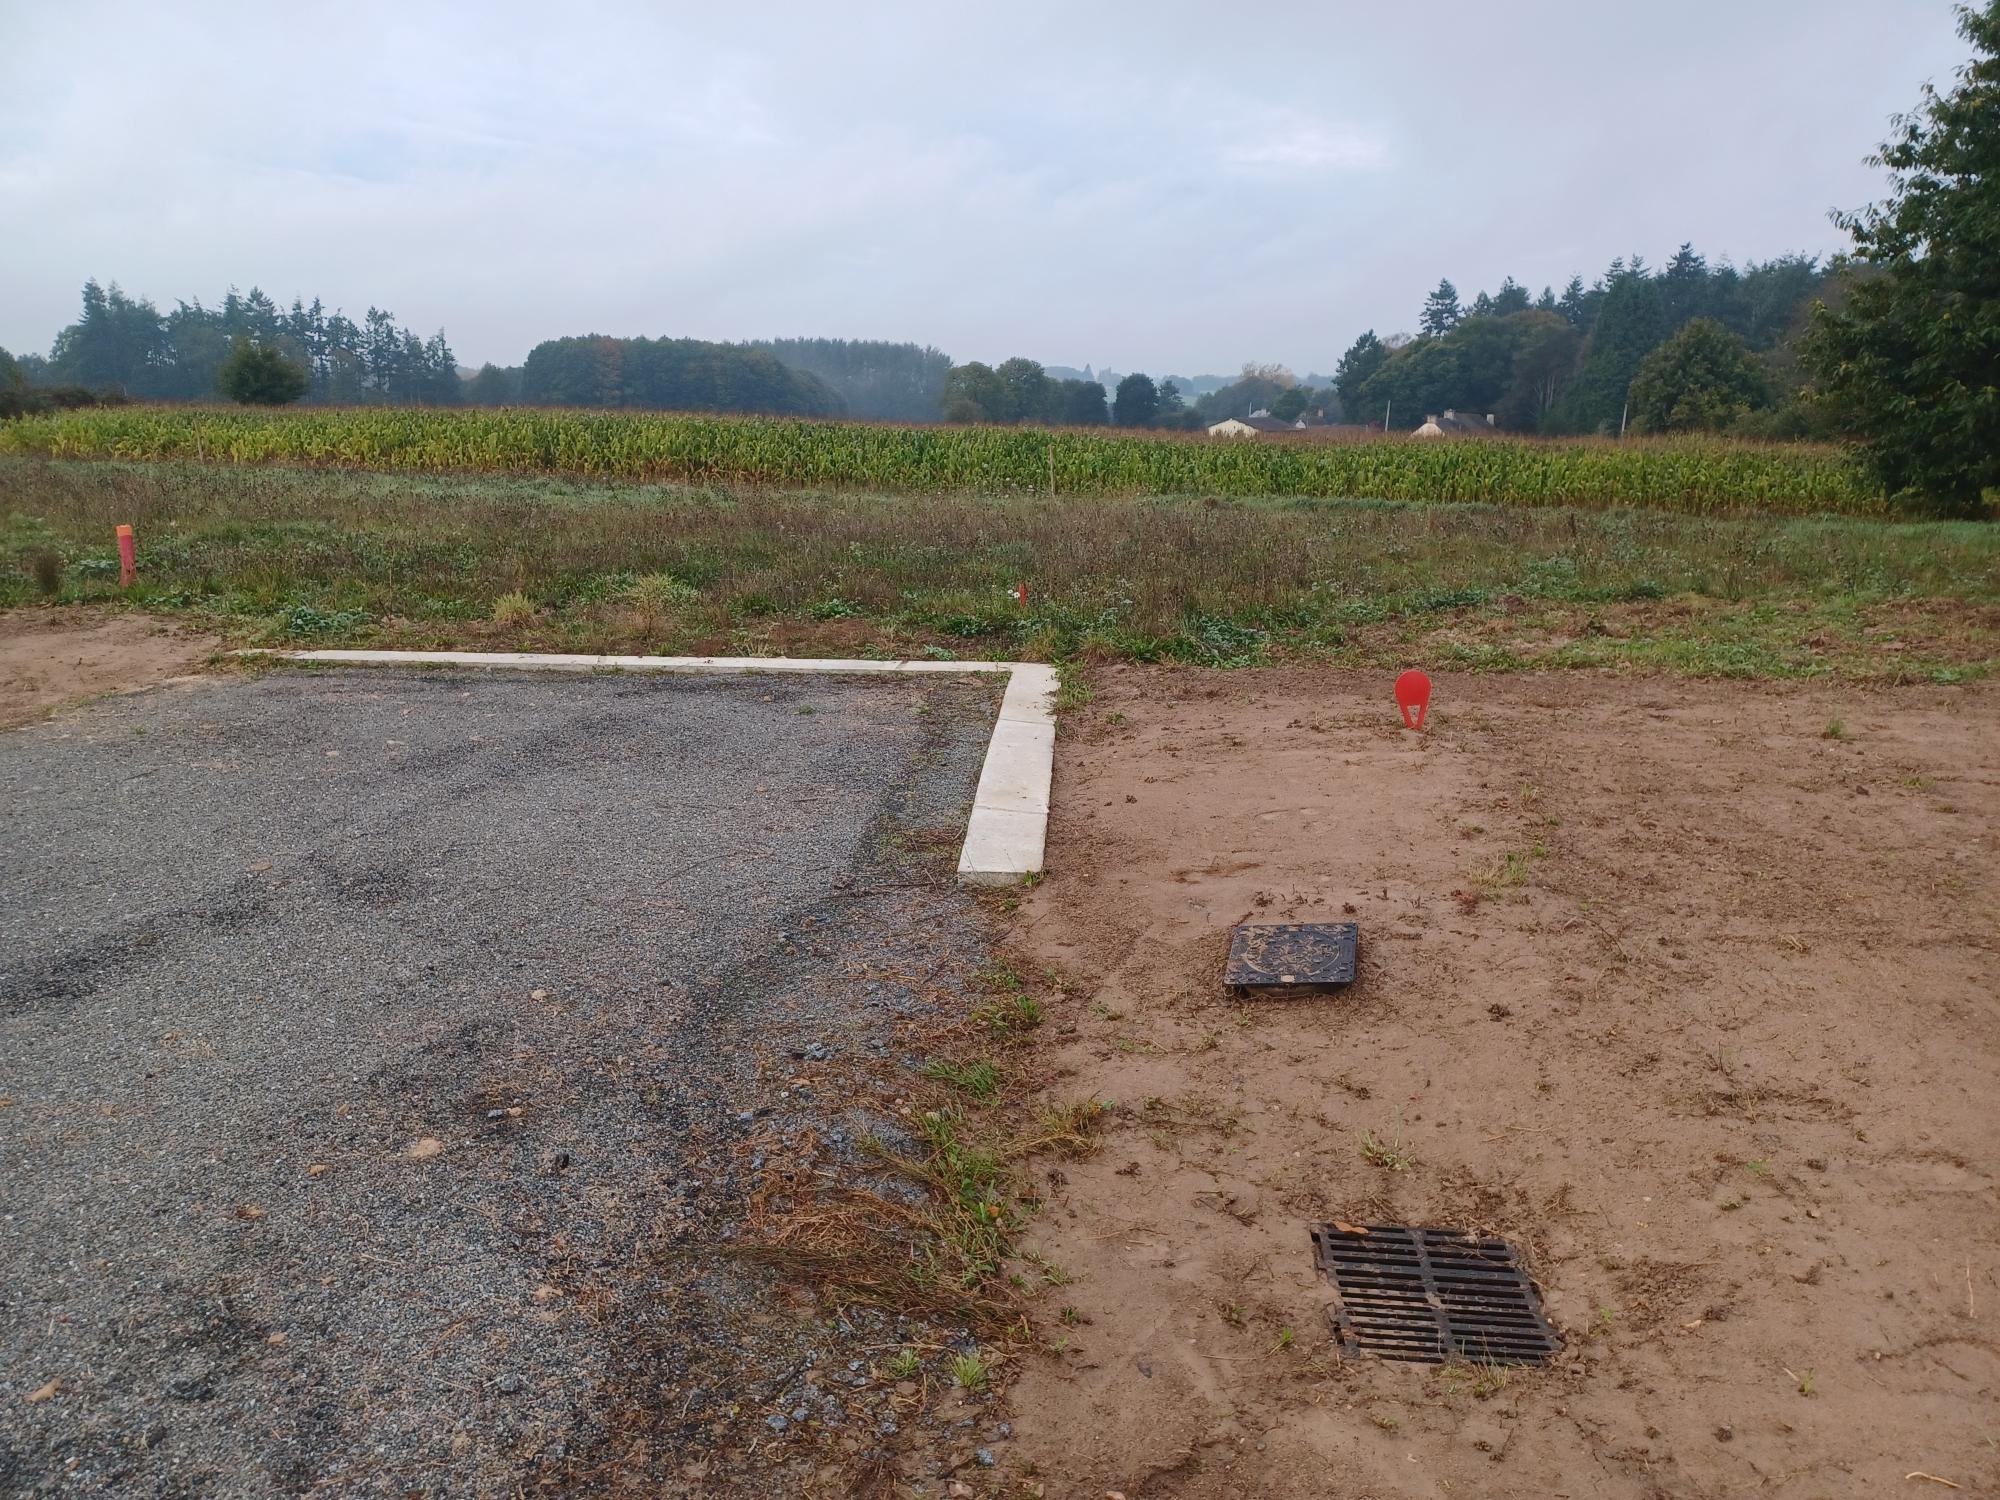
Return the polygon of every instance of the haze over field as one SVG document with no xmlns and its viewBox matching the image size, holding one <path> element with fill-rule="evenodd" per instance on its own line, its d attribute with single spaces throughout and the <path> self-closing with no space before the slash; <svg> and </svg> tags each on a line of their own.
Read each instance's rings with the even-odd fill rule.
<svg viewBox="0 0 2000 1500">
<path fill-rule="evenodd" d="M 1694 1 L 1665 17 L 1575 4 L 1428 4 L 1419 23 L 1377 5 L 1303 17 L 1237 17 L 1194 5 L 1019 6 L 972 17 L 898 4 L 840 13 L 782 2 L 757 13 L 646 5 L 350 7 L 303 27 L 273 27 L 269 8 L 216 2 L 146 10 L 86 2 L 10 9 L 0 61 L 0 218 L 16 229 L 0 243 L 0 346 L 37 351 L 77 315 L 77 283 L 92 274 L 163 302 L 228 284 L 323 298 L 357 316 L 375 302 L 422 330 L 446 327 L 460 361 L 517 363 L 538 340 L 581 330 L 740 339 L 807 333 L 918 341 L 971 361 L 1028 353 L 1054 363 L 1225 372 L 1254 357 L 1324 370 L 1361 329 L 1404 330 L 1442 272 L 1470 291 L 1515 276 L 1556 282 L 1636 251 L 1661 261 L 1684 239 L 1739 261 L 1842 248 L 1825 212 L 1879 197 L 1883 178 L 1864 162 L 1920 78 L 1944 84 L 1963 55 L 1947 0 Z"/>
</svg>

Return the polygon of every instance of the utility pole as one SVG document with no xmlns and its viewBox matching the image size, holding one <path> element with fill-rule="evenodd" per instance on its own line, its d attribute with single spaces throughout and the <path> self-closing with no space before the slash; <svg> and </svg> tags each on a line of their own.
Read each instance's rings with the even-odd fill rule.
<svg viewBox="0 0 2000 1500">
<path fill-rule="evenodd" d="M 1621 410 L 1621 418 L 1619 436 L 1622 441 L 1626 433 L 1627 420 L 1629 413 L 1629 393 Z"/>
<path fill-rule="evenodd" d="M 1385 435 L 1391 430 L 1390 425 L 1390 414 L 1392 410 L 1393 403 L 1392 398 L 1385 403 L 1384 429 Z"/>
</svg>

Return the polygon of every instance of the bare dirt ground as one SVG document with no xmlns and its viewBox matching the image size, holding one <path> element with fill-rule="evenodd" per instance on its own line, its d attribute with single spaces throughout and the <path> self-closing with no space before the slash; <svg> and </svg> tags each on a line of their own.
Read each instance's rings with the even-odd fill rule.
<svg viewBox="0 0 2000 1500">
<path fill-rule="evenodd" d="M 36 720 L 66 705 L 92 697 L 146 686 L 192 672 L 222 644 L 216 638 L 179 630 L 142 614 L 62 609 L 19 609 L 0 612 L 0 730 Z"/>
<path fill-rule="evenodd" d="M 1429 734 L 1401 730 L 1382 677 L 1302 672 L 1207 674 L 1107 669 L 1094 704 L 1069 717 L 1059 746 L 1050 879 L 1021 903 L 1015 961 L 1062 970 L 1081 982 L 1051 1019 L 1052 1095 L 1113 1097 L 1123 1121 L 1094 1160 L 1044 1168 L 1051 1203 L 1035 1238 L 1078 1282 L 1042 1294 L 1060 1354 L 1033 1362 L 1011 1391 L 1033 1476 L 1047 1496 L 1836 1496 L 2000 1492 L 2000 1001 L 1995 1000 L 2000 696 L 1992 686 L 1887 690 L 1564 675 L 1441 678 Z M 1499 1371 L 1342 1359 L 1307 1226 L 1330 1220 L 1482 1226 L 1524 1247 L 1567 1348 L 1550 1368 Z M 1230 928 L 1247 917 L 1357 920 L 1361 978 L 1337 999 L 1232 1002 L 1218 983 Z"/>
</svg>

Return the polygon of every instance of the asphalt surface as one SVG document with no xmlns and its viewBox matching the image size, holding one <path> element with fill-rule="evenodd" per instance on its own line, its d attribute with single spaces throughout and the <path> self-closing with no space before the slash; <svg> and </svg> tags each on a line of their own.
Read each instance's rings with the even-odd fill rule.
<svg viewBox="0 0 2000 1500">
<path fill-rule="evenodd" d="M 213 680 L 112 700 L 0 738 L 0 1494 L 170 1496 L 640 1493 L 689 1473 L 725 1481 L 747 1431 L 779 1458 L 811 1430 L 887 1442 L 897 1427 L 866 1367 L 842 1346 L 886 1331 L 782 1313 L 753 1274 L 688 1254 L 729 1235 L 766 1155 L 809 1140 L 837 1151 L 888 1113 L 905 1027 L 981 962 L 975 906 L 947 877 L 997 703 L 998 685 L 966 679 L 668 678 L 406 673 L 369 670 Z M 845 1058 L 865 1060 L 881 1080 L 864 1097 L 826 1095 L 812 1080 Z"/>
</svg>

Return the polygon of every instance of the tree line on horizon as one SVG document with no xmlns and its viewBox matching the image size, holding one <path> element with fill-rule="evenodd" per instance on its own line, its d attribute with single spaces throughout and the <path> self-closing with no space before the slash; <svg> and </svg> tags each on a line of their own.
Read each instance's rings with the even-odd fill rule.
<svg viewBox="0 0 2000 1500">
<path fill-rule="evenodd" d="M 1806 381 L 1798 353 L 1815 305 L 1842 290 L 1816 257 L 1793 255 L 1747 266 L 1713 265 L 1686 243 L 1656 272 L 1640 256 L 1620 257 L 1590 286 L 1573 275 L 1560 295 L 1546 286 L 1537 299 L 1510 276 L 1495 295 L 1481 291 L 1468 306 L 1446 278 L 1421 307 L 1416 337 L 1361 334 L 1336 365 L 1335 389 L 1350 418 L 1410 426 L 1448 409 L 1493 415 L 1499 428 L 1535 434 L 1615 433 L 1630 422 L 1647 431 L 1708 430 L 1763 437 L 1824 436 L 1797 398 Z"/>
<path fill-rule="evenodd" d="M 287 310 L 255 287 L 245 296 L 231 288 L 218 306 L 180 300 L 164 314 L 148 299 L 128 297 L 115 281 L 106 287 L 92 278 L 84 283 L 80 318 L 59 332 L 47 357 L 0 355 L 0 386 L 10 368 L 17 385 L 114 394 L 133 400 L 204 400 L 216 396 L 221 372 L 238 342 L 278 349 L 304 372 L 306 401 L 345 404 L 450 405 L 461 399 L 456 360 L 441 329 L 427 339 L 396 323 L 393 313 L 371 306 L 359 323 L 314 299 L 309 305 L 296 298 Z"/>
</svg>

